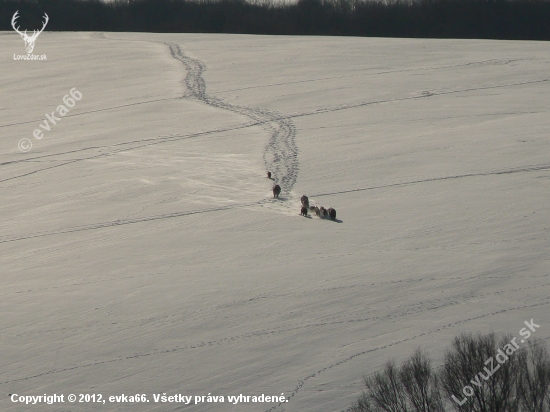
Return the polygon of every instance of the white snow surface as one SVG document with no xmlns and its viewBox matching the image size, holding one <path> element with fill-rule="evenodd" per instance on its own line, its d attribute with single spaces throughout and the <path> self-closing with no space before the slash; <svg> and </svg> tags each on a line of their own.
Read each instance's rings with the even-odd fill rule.
<svg viewBox="0 0 550 412">
<path fill-rule="evenodd" d="M 5 411 L 339 411 L 348 407 L 363 389 L 362 376 L 374 373 L 390 358 L 402 362 L 421 346 L 438 366 L 453 337 L 463 332 L 518 335 L 529 319 L 541 325 L 531 339 L 550 339 L 550 265 L 550 43 L 534 42 L 182 34 L 78 33 L 43 32 L 33 53 L 47 55 L 47 61 L 14 61 L 11 54 L 24 54 L 23 42 L 15 32 L 0 36 L 2 87 L 0 91 L 0 237 L 1 305 L 0 410 Z M 8 400 L 10 395 L 62 394 L 148 394 L 149 404 L 86 403 L 25 406 Z M 153 394 L 188 395 L 281 395 L 289 398 L 287 403 L 205 403 L 190 405 L 153 403 Z M 74 86 L 83 98 L 39 141 L 31 135 Z M 300 217 L 300 197 L 305 193 L 313 204 L 337 209 L 337 221 Z M 268 169 L 284 190 L 279 201 L 272 198 Z M 23 154 L 16 146 L 22 137 L 32 140 L 32 150 Z"/>
</svg>

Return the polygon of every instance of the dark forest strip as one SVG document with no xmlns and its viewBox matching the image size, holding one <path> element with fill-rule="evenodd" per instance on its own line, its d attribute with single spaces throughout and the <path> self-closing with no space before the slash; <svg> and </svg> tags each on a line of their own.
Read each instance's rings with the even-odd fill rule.
<svg viewBox="0 0 550 412">
<path fill-rule="evenodd" d="M 23 29 L 33 30 L 41 27 L 41 19 L 45 11 L 50 18 L 46 31 L 61 31 L 160 32 L 187 33 L 226 33 L 288 35 L 316 35 L 429 38 L 469 38 L 535 40 L 550 40 L 550 0 L 399 0 L 395 1 L 373 0 L 301 0 L 293 4 L 283 4 L 266 0 L 118 0 L 111 2 L 95 0 L 0 0 L 0 30 L 11 30 L 11 18 L 17 9 L 20 15 L 18 22 Z"/>
</svg>

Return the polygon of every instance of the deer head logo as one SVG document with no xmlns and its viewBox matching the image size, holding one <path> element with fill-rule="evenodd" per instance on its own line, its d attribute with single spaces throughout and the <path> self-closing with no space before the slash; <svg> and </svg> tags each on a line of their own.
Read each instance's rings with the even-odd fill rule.
<svg viewBox="0 0 550 412">
<path fill-rule="evenodd" d="M 19 27 L 15 26 L 18 15 L 18 11 L 16 11 L 13 16 L 11 21 L 13 29 L 20 34 L 25 43 L 25 47 L 28 54 L 32 53 L 34 48 L 36 39 L 46 26 L 49 20 L 48 14 L 44 13 L 44 17 L 45 19 L 43 23 L 43 28 L 38 31 L 34 30 L 31 36 L 27 35 L 27 29 L 23 32 L 19 31 Z"/>
</svg>

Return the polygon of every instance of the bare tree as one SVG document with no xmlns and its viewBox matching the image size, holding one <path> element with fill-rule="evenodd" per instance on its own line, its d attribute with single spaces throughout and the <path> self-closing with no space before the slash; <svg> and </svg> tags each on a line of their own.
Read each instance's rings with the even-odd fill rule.
<svg viewBox="0 0 550 412">
<path fill-rule="evenodd" d="M 510 337 L 505 337 L 498 344 L 494 334 L 473 336 L 464 334 L 455 338 L 451 349 L 446 352 L 445 361 L 441 375 L 442 388 L 447 398 L 455 410 L 462 412 L 517 412 L 518 408 L 515 389 L 519 369 L 518 356 L 508 352 L 504 352 L 502 348 L 509 344 Z"/>
<path fill-rule="evenodd" d="M 363 392 L 361 396 L 357 400 L 346 412 L 381 412 L 382 410 L 374 406 L 371 402 L 369 396 L 368 392 Z"/>
<path fill-rule="evenodd" d="M 366 385 L 370 402 L 375 409 L 370 409 L 373 411 L 396 412 L 408 412 L 405 390 L 399 378 L 400 373 L 393 360 L 387 362 L 383 372 L 377 372 L 372 376 L 364 379 Z"/>
<path fill-rule="evenodd" d="M 409 360 L 405 361 L 400 368 L 396 367 L 394 360 L 387 362 L 383 371 L 376 373 L 370 377 L 365 377 L 365 384 L 367 389 L 352 407 L 350 412 L 444 412 L 438 388 L 437 379 L 431 368 L 431 363 L 428 357 L 418 348 Z"/>
<path fill-rule="evenodd" d="M 432 372 L 430 359 L 418 347 L 415 351 L 411 358 L 402 365 L 400 373 L 400 380 L 405 390 L 408 399 L 414 411 L 419 412 L 440 412 L 444 411 L 438 387 L 437 376 Z"/>
<path fill-rule="evenodd" d="M 530 341 L 527 348 L 518 352 L 518 360 L 520 368 L 518 383 L 518 397 L 522 412 L 548 412 L 550 409 L 550 356 L 546 347 L 539 341 Z"/>
</svg>

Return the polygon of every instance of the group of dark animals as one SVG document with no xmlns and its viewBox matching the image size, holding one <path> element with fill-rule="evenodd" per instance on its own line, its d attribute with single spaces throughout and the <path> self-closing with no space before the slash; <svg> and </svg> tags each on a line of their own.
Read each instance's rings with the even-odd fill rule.
<svg viewBox="0 0 550 412">
<path fill-rule="evenodd" d="M 304 194 L 301 198 L 301 205 L 302 203 L 301 212 L 301 216 L 307 216 L 308 212 L 308 208 L 311 213 L 315 213 L 319 217 L 323 219 L 331 218 L 332 222 L 336 220 L 336 211 L 334 208 L 330 207 L 328 210 L 323 207 L 318 207 L 313 205 L 309 206 L 309 198 Z"/>
<path fill-rule="evenodd" d="M 318 207 L 313 205 L 309 206 L 309 198 L 305 194 L 301 198 L 301 205 L 302 203 L 301 212 L 302 216 L 308 216 L 308 208 L 311 213 L 315 213 L 319 217 L 323 219 L 329 218 L 334 221 L 336 218 L 336 210 L 331 207 L 328 210 L 323 207 Z M 273 188 L 273 192 L 274 198 L 278 198 L 278 197 L 281 192 L 281 188 L 277 183 Z M 267 176 L 271 179 L 271 172 L 267 172 Z"/>
</svg>

